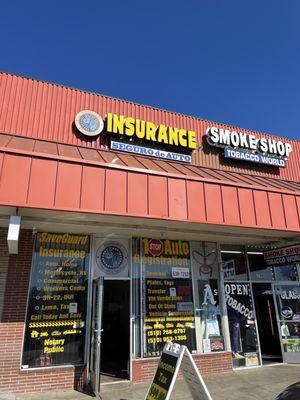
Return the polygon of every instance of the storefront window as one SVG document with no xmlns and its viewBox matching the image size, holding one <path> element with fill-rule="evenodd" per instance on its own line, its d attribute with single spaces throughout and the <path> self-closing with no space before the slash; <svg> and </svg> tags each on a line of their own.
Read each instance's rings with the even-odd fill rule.
<svg viewBox="0 0 300 400">
<path fill-rule="evenodd" d="M 252 302 L 251 289 L 250 284 L 245 282 L 226 282 L 224 287 L 228 318 L 233 359 L 233 363 L 234 367 L 249 366 L 259 365 L 259 356 L 257 336 L 254 314 L 254 306 Z"/>
<path fill-rule="evenodd" d="M 221 253 L 223 265 L 224 281 L 228 280 L 230 281 L 234 280 L 239 281 L 248 280 L 247 266 L 246 259 L 244 251 L 244 247 L 240 246 L 236 246 L 222 245 L 221 249 Z"/>
<path fill-rule="evenodd" d="M 221 321 L 221 312 L 219 294 L 220 293 L 219 286 L 218 250 L 216 243 L 200 242 L 192 242 L 191 247 L 193 274 L 195 298 L 196 315 L 196 326 L 197 348 L 198 352 L 208 352 L 221 351 L 225 350 Z"/>
<path fill-rule="evenodd" d="M 86 311 L 89 250 L 89 237 L 85 235 L 38 233 L 35 240 L 27 308 L 22 367 L 26 368 L 68 364 L 79 364 L 84 363 L 86 326 Z"/>
<path fill-rule="evenodd" d="M 280 324 L 282 341 L 283 347 L 285 353 L 300 353 L 300 285 L 276 285 L 275 290 Z"/>
<path fill-rule="evenodd" d="M 274 271 L 272 266 L 267 266 L 265 262 L 264 257 L 262 252 L 254 252 L 249 251 L 247 253 L 249 265 L 250 274 L 251 280 L 256 281 L 272 281 L 275 279 L 274 275 Z"/>
<path fill-rule="evenodd" d="M 189 242 L 177 240 L 154 239 L 142 238 L 141 243 L 142 253 L 141 257 L 142 273 L 142 321 L 143 343 L 143 356 L 148 357 L 159 356 L 166 342 L 173 341 L 188 347 L 190 351 L 194 352 L 196 348 L 195 337 L 195 322 L 191 272 L 190 249 Z"/>
</svg>

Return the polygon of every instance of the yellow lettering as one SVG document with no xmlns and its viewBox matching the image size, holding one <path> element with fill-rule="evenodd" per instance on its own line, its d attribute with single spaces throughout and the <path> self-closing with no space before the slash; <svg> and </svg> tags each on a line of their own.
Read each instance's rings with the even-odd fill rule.
<svg viewBox="0 0 300 400">
<path fill-rule="evenodd" d="M 172 253 L 171 248 L 171 244 L 169 240 L 165 240 L 164 247 L 164 254 L 167 255 L 171 255 Z"/>
<path fill-rule="evenodd" d="M 192 149 L 196 149 L 197 147 L 196 132 L 192 131 L 188 131 L 188 147 Z"/>
<path fill-rule="evenodd" d="M 118 116 L 114 114 L 113 117 L 113 125 L 112 132 L 114 133 L 118 133 L 122 135 L 124 134 L 124 116 L 120 115 L 118 118 Z"/>
<path fill-rule="evenodd" d="M 165 126 L 164 125 L 160 125 L 158 131 L 157 141 L 160 142 L 166 143 L 166 144 L 168 143 L 168 139 L 167 130 Z"/>
<path fill-rule="evenodd" d="M 178 130 L 179 129 L 170 127 L 168 128 L 169 138 L 169 143 L 170 145 L 174 145 L 178 146 Z"/>
<path fill-rule="evenodd" d="M 136 135 L 139 139 L 143 139 L 145 136 L 145 121 L 137 119 L 136 122 L 136 127 L 135 125 L 136 131 Z"/>
<path fill-rule="evenodd" d="M 127 118 L 126 117 L 125 124 L 125 134 L 128 136 L 133 136 L 135 132 L 135 128 L 134 123 L 135 125 L 135 119 L 131 117 Z"/>
<path fill-rule="evenodd" d="M 113 114 L 111 113 L 107 113 L 106 119 L 107 127 L 107 132 L 112 132 L 112 128 Z"/>
<path fill-rule="evenodd" d="M 40 237 L 39 242 L 42 243 L 46 242 L 47 236 L 47 232 L 46 234 L 45 232 L 41 234 Z"/>
<path fill-rule="evenodd" d="M 107 113 L 106 118 L 106 124 L 107 132 L 112 133 L 129 136 L 135 136 L 139 139 L 144 139 L 148 141 L 156 142 L 195 149 L 197 148 L 196 132 L 194 131 L 187 130 L 166 126 L 162 124 L 158 126 L 155 123 L 138 119 L 131 117 L 126 118 L 122 115 L 119 116 L 111 113 Z M 47 240 L 47 235 L 40 237 L 41 243 Z"/>
<path fill-rule="evenodd" d="M 183 147 L 187 147 L 187 140 L 186 138 L 187 134 L 186 130 L 182 129 L 180 129 L 179 132 L 179 144 Z"/>
<path fill-rule="evenodd" d="M 155 124 L 151 122 L 146 122 L 146 140 L 156 141 L 155 133 L 157 128 Z"/>
<path fill-rule="evenodd" d="M 144 254 L 147 255 L 149 254 L 149 240 L 147 238 L 143 238 L 145 239 L 142 239 L 143 247 Z"/>
</svg>

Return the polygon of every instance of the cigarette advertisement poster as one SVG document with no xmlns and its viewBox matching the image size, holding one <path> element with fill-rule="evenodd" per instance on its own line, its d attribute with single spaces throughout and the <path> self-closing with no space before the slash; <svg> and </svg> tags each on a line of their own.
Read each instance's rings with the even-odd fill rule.
<svg viewBox="0 0 300 400">
<path fill-rule="evenodd" d="M 190 251 L 189 242 L 178 240 L 172 240 L 154 239 L 142 238 L 142 300 L 143 322 L 143 349 L 144 357 L 159 356 L 166 342 L 174 341 L 188 347 L 190 351 L 195 350 L 195 323 L 191 271 Z"/>
<path fill-rule="evenodd" d="M 22 368 L 38 367 L 55 365 L 83 363 L 85 339 L 85 331 L 87 287 L 87 275 L 89 251 L 89 237 L 85 235 L 80 235 L 45 233 L 38 233 L 36 236 L 32 264 L 27 307 L 24 343 L 22 364 Z"/>
</svg>

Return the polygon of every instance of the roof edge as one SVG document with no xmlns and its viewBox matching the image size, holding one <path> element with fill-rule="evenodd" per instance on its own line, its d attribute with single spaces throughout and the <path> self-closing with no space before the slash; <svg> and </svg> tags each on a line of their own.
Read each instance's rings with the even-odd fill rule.
<svg viewBox="0 0 300 400">
<path fill-rule="evenodd" d="M 253 133 L 271 136 L 277 139 L 284 139 L 295 142 L 300 142 L 300 140 L 293 138 L 288 138 L 280 136 L 274 134 L 255 130 L 234 125 L 229 124 L 227 123 L 209 120 L 204 118 L 178 112 L 160 108 L 154 106 L 142 104 L 134 101 L 129 100 L 125 100 L 120 98 L 94 92 L 88 90 L 80 89 L 65 85 L 53 82 L 46 81 L 38 78 L 30 77 L 23 75 L 4 71 L 0 70 L 0 74 L 4 74 L 20 78 L 34 81 L 43 83 L 49 85 L 53 85 L 62 88 L 70 89 L 75 91 L 89 94 L 123 102 L 141 107 L 146 107 L 155 110 L 170 113 L 175 115 L 182 116 L 187 118 L 220 125 L 225 125 L 231 128 L 236 129 L 246 130 Z"/>
</svg>

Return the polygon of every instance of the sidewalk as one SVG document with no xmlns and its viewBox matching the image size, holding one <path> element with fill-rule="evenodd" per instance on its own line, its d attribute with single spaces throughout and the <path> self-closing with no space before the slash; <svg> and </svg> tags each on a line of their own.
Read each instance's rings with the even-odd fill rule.
<svg viewBox="0 0 300 400">
<path fill-rule="evenodd" d="M 213 400 L 274 400 L 279 393 L 283 391 L 286 387 L 296 382 L 300 381 L 300 365 L 281 365 L 237 371 L 224 374 L 205 376 L 204 379 L 211 394 Z M 143 400 L 149 384 L 140 384 L 121 383 L 117 384 L 109 384 L 102 387 L 100 395 L 101 400 Z M 0 400 L 4 399 L 11 400 L 91 400 L 92 397 L 73 391 L 52 392 L 21 395 L 14 396 L 0 393 Z M 177 380 L 174 391 L 171 397 L 172 400 L 192 400 L 184 380 Z"/>
</svg>

